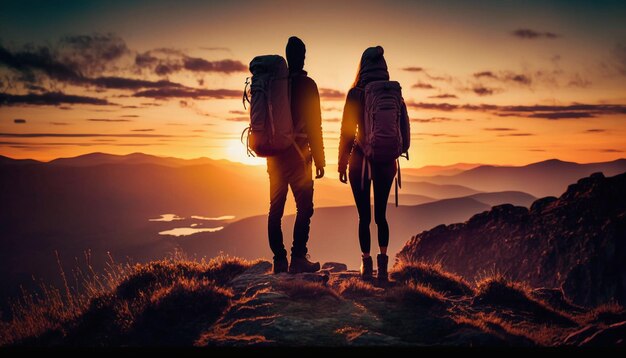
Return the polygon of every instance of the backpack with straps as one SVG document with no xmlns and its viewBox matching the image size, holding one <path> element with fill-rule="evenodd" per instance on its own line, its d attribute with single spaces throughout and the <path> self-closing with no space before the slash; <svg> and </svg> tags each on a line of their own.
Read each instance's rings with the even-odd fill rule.
<svg viewBox="0 0 626 358">
<path fill-rule="evenodd" d="M 364 152 L 364 162 L 362 168 L 362 187 L 366 179 L 365 166 L 371 167 L 371 163 L 382 163 L 396 160 L 398 165 L 398 173 L 395 184 L 396 188 L 395 200 L 398 207 L 398 187 L 401 187 L 401 179 L 399 157 L 404 154 L 408 160 L 408 150 L 410 146 L 410 125 L 406 106 L 402 96 L 401 87 L 397 81 L 383 81 L 371 81 L 363 88 L 364 94 L 364 124 L 362 140 L 358 144 Z M 367 170 L 368 177 L 371 170 Z"/>
<path fill-rule="evenodd" d="M 264 157 L 276 156 L 295 143 L 295 139 L 291 110 L 289 84 L 289 74 L 286 62 L 283 57 L 276 55 L 264 55 L 255 57 L 250 63 L 249 69 L 252 74 L 251 78 L 246 79 L 246 85 L 243 96 L 244 109 L 247 101 L 250 105 L 250 125 L 242 132 L 242 142 L 247 131 L 246 144 L 248 155 Z M 248 94 L 248 84 L 250 86 Z"/>
</svg>

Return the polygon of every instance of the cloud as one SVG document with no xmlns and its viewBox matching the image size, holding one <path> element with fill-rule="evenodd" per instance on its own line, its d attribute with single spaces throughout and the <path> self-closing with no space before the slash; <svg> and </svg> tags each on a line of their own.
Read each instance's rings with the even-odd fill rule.
<svg viewBox="0 0 626 358">
<path fill-rule="evenodd" d="M 526 85 L 530 85 L 532 81 L 528 76 L 521 74 L 513 74 L 506 78 L 508 80 L 519 83 L 520 84 Z"/>
<path fill-rule="evenodd" d="M 50 122 L 51 125 L 61 126 L 70 125 L 70 123 L 64 122 Z"/>
<path fill-rule="evenodd" d="M 230 110 L 229 112 L 230 114 L 241 115 L 248 115 L 248 112 L 247 111 L 239 110 Z"/>
<path fill-rule="evenodd" d="M 25 124 L 27 121 L 24 119 L 15 119 L 12 121 L 16 124 Z"/>
<path fill-rule="evenodd" d="M 431 123 L 452 122 L 460 121 L 457 119 L 455 119 L 447 117 L 433 117 L 424 119 L 415 118 L 411 118 L 410 120 L 411 122 L 422 123 Z"/>
<path fill-rule="evenodd" d="M 230 48 L 226 47 L 200 47 L 200 49 L 208 51 L 223 51 L 230 52 L 231 50 Z"/>
<path fill-rule="evenodd" d="M 412 88 L 417 89 L 422 89 L 429 90 L 436 89 L 435 87 L 430 84 L 422 82 L 418 82 L 412 86 Z"/>
<path fill-rule="evenodd" d="M 530 106 L 506 106 L 500 107 L 504 110 L 512 112 L 523 112 L 546 111 L 552 111 L 556 112 L 561 111 L 579 111 L 602 112 L 609 114 L 626 114 L 626 105 L 617 104 L 600 104 L 596 105 L 590 104 L 580 104 L 576 104 L 561 106 L 538 105 Z"/>
<path fill-rule="evenodd" d="M 529 115 L 528 117 L 533 118 L 539 118 L 555 120 L 560 119 L 567 119 L 588 118 L 592 118 L 596 116 L 592 113 L 586 112 L 542 112 L 540 113 L 534 113 Z"/>
<path fill-rule="evenodd" d="M 476 86 L 471 89 L 475 94 L 476 94 L 479 96 L 486 96 L 493 95 L 494 93 L 494 89 L 485 87 L 483 86 Z"/>
<path fill-rule="evenodd" d="M 570 79 L 567 85 L 569 87 L 587 88 L 592 85 L 591 81 L 587 80 L 587 79 L 582 77 L 579 73 L 575 73 Z"/>
<path fill-rule="evenodd" d="M 48 137 L 73 138 L 107 137 L 120 138 L 162 138 L 185 137 L 198 137 L 196 136 L 183 136 L 159 134 L 126 133 L 120 134 L 87 133 L 0 133 L 0 137 L 17 138 L 43 138 Z"/>
<path fill-rule="evenodd" d="M 204 59 L 200 58 L 188 57 L 183 58 L 183 67 L 187 70 L 195 72 L 217 72 L 224 73 L 228 74 L 238 72 L 245 72 L 249 69 L 242 62 L 234 60 L 227 59 L 218 61 L 208 61 Z"/>
<path fill-rule="evenodd" d="M 512 83 L 525 86 L 530 86 L 533 81 L 531 75 L 532 74 L 516 73 L 512 71 L 501 71 L 497 73 L 493 71 L 481 71 L 473 74 L 473 77 L 480 80 L 495 81 L 505 83 Z M 543 74 L 543 72 L 538 72 L 537 75 Z"/>
<path fill-rule="evenodd" d="M 436 133 L 420 132 L 416 132 L 418 133 L 413 133 L 410 135 L 421 136 L 441 137 L 445 137 L 454 138 L 460 137 L 460 135 L 457 135 L 445 133 Z"/>
<path fill-rule="evenodd" d="M 340 119 L 335 117 L 336 118 L 324 118 L 323 121 L 331 123 L 337 123 L 341 121 Z"/>
<path fill-rule="evenodd" d="M 146 88 L 180 88 L 185 86 L 178 83 L 165 80 L 154 81 L 134 79 L 121 77 L 97 77 L 99 78 L 85 79 L 84 83 L 91 84 L 99 87 L 111 89 L 115 89 L 134 90 Z"/>
<path fill-rule="evenodd" d="M 405 67 L 401 69 L 404 70 L 402 71 L 417 73 L 421 73 L 427 77 L 428 79 L 436 81 L 442 81 L 449 82 L 453 81 L 451 76 L 443 75 L 433 75 L 428 71 L 427 71 L 422 67 Z"/>
<path fill-rule="evenodd" d="M 137 115 L 122 115 L 119 117 L 132 118 L 137 118 L 141 116 Z"/>
<path fill-rule="evenodd" d="M 90 70 L 87 72 L 98 72 L 90 68 L 100 68 L 105 65 L 99 64 L 85 65 L 82 61 L 65 63 L 59 60 L 59 55 L 55 55 L 48 47 L 41 47 L 32 51 L 23 51 L 11 52 L 0 45 L 0 64 L 19 72 L 26 81 L 24 82 L 37 82 L 37 77 L 35 72 L 41 72 L 51 79 L 70 84 L 85 86 L 93 86 L 110 89 L 116 89 L 133 90 L 146 88 L 184 87 L 180 84 L 165 80 L 155 81 L 127 78 L 115 76 L 103 76 L 91 78 L 84 75 L 82 70 Z M 96 53 L 103 57 L 109 61 L 114 54 L 101 50 Z M 89 55 L 83 54 L 83 58 L 92 58 L 96 54 Z M 91 62 L 85 60 L 85 64 Z M 95 63 L 99 62 L 94 60 Z"/>
<path fill-rule="evenodd" d="M 626 105 L 616 104 L 577 104 L 557 106 L 539 105 L 533 105 L 527 106 L 517 105 L 503 106 L 487 104 L 463 104 L 439 103 L 434 103 L 407 101 L 407 107 L 415 109 L 430 110 L 449 112 L 460 110 L 490 113 L 500 116 L 512 116 L 534 118 L 553 119 L 586 118 L 619 114 L 626 114 Z"/>
<path fill-rule="evenodd" d="M 508 133 L 504 134 L 499 134 L 498 137 L 522 137 L 529 136 L 533 136 L 536 134 L 528 133 Z"/>
<path fill-rule="evenodd" d="M 346 96 L 345 93 L 342 92 L 338 90 L 326 88 L 320 88 L 319 91 L 320 99 L 325 100 L 344 100 Z"/>
<path fill-rule="evenodd" d="M 209 73 L 221 73 L 228 74 L 247 71 L 247 67 L 242 62 L 232 59 L 226 59 L 211 61 L 201 58 L 188 56 L 184 51 L 166 48 L 160 48 L 138 54 L 128 48 L 124 40 L 116 34 L 95 34 L 86 35 L 73 35 L 62 37 L 59 41 L 41 46 L 29 45 L 9 48 L 0 44 L 0 68 L 7 68 L 6 78 L 2 80 L 1 86 L 9 83 L 13 93 L 1 93 L 0 98 L 0 105 L 26 105 L 30 104 L 47 105 L 72 104 L 110 104 L 107 100 L 84 96 L 61 95 L 57 93 L 58 84 L 77 86 L 89 89 L 95 87 L 97 92 L 108 90 L 123 90 L 136 92 L 134 97 L 150 97 L 160 99 L 174 97 L 211 98 L 236 97 L 219 90 L 206 90 L 189 87 L 166 79 L 158 80 L 128 77 L 127 73 L 143 74 L 145 69 L 163 75 L 178 71 L 187 71 L 198 74 Z"/>
<path fill-rule="evenodd" d="M 537 39 L 555 39 L 561 37 L 561 36 L 555 33 L 551 32 L 544 31 L 544 32 L 540 31 L 536 31 L 531 29 L 525 28 L 521 28 L 511 32 L 511 35 L 520 39 L 526 39 L 530 40 Z"/>
<path fill-rule="evenodd" d="M 407 107 L 417 109 L 435 110 L 444 111 L 453 111 L 458 109 L 459 107 L 458 105 L 446 103 L 426 103 L 422 102 L 418 103 L 410 101 L 406 102 Z"/>
<path fill-rule="evenodd" d="M 607 131 L 604 129 L 597 129 L 593 128 L 595 129 L 588 129 L 584 132 L 587 133 L 603 133 Z"/>
<path fill-rule="evenodd" d="M 453 94 L 443 93 L 445 94 L 433 95 L 429 96 L 426 98 L 439 99 L 455 99 L 459 98 L 455 95 Z"/>
<path fill-rule="evenodd" d="M 603 149 L 599 150 L 600 152 L 611 153 L 621 153 L 625 152 L 623 150 L 613 149 Z"/>
<path fill-rule="evenodd" d="M 498 77 L 491 71 L 481 71 L 483 72 L 478 72 L 473 74 L 474 77 L 477 78 L 492 78 L 497 79 Z"/>
<path fill-rule="evenodd" d="M 83 77 L 76 69 L 66 64 L 59 62 L 49 48 L 45 47 L 41 47 L 28 51 L 24 51 L 12 52 L 0 45 L 0 64 L 21 73 L 21 79 L 25 82 L 31 83 L 36 82 L 36 74 L 32 71 L 38 71 L 42 72 L 52 79 L 72 83 L 80 83 Z"/>
<path fill-rule="evenodd" d="M 58 54 L 57 58 L 64 63 L 70 64 L 84 73 L 101 73 L 110 67 L 112 63 L 130 53 L 130 51 L 125 42 L 122 38 L 112 33 L 102 34 L 95 33 L 88 35 L 69 35 L 61 38 L 58 45 Z"/>
<path fill-rule="evenodd" d="M 412 72 L 422 72 L 425 70 L 421 67 L 404 67 L 406 68 L 402 68 L 403 71 Z"/>
<path fill-rule="evenodd" d="M 488 131 L 513 131 L 518 130 L 514 128 L 498 127 L 493 127 L 491 128 L 483 128 L 483 130 Z"/>
<path fill-rule="evenodd" d="M 188 71 L 196 73 L 217 73 L 230 74 L 240 72 L 246 72 L 249 68 L 240 61 L 232 59 L 226 59 L 214 61 L 210 61 L 202 58 L 189 56 L 180 50 L 168 48 L 160 48 L 140 53 L 135 56 L 135 64 L 138 68 L 151 70 L 156 74 L 160 76 L 164 76 L 181 71 Z"/>
<path fill-rule="evenodd" d="M 71 95 L 60 92 L 48 92 L 40 94 L 31 93 L 23 95 L 19 95 L 0 93 L 0 106 L 25 105 L 50 105 L 57 106 L 61 104 L 77 104 L 100 105 L 110 105 L 111 103 L 105 99 L 85 96 Z"/>
<path fill-rule="evenodd" d="M 235 98 L 240 99 L 242 95 L 241 90 L 217 89 L 206 89 L 184 88 L 164 88 L 160 89 L 155 89 L 136 92 L 133 96 L 136 97 L 142 97 L 158 99 L 182 98 L 195 99 L 205 99 L 209 98 L 218 99 L 228 99 Z"/>
<path fill-rule="evenodd" d="M 148 128 L 146 129 L 136 129 L 130 130 L 133 132 L 150 132 L 154 131 L 154 129 Z"/>
<path fill-rule="evenodd" d="M 96 122 L 132 122 L 131 120 L 127 119 L 111 119 L 93 118 L 89 118 L 91 119 L 87 119 L 87 121 Z"/>
</svg>

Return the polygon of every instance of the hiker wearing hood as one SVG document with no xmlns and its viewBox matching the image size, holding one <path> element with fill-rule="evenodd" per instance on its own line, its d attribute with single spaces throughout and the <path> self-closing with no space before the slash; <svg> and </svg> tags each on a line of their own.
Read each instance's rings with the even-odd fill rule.
<svg viewBox="0 0 626 358">
<path fill-rule="evenodd" d="M 316 179 L 322 178 L 324 174 L 325 161 L 322 137 L 320 99 L 316 83 L 307 76 L 307 72 L 303 70 L 306 50 L 304 43 L 298 37 L 290 37 L 286 49 L 286 54 L 289 70 L 291 110 L 296 145 L 289 148 L 282 154 L 266 158 L 270 184 L 270 207 L 268 219 L 268 233 L 270 246 L 274 254 L 274 273 L 288 272 L 292 273 L 313 272 L 320 270 L 320 262 L 310 262 L 307 257 L 307 245 L 310 227 L 310 220 L 313 214 L 313 195 L 312 164 L 313 160 L 316 168 Z M 295 198 L 297 211 L 293 233 L 293 245 L 291 249 L 291 263 L 288 267 L 287 252 L 284 247 L 281 223 L 288 191 L 289 186 Z"/>
<path fill-rule="evenodd" d="M 377 258 L 379 280 L 387 280 L 388 257 L 386 254 L 389 241 L 389 227 L 386 217 L 386 211 L 389 193 L 398 169 L 397 159 L 402 152 L 408 152 L 410 133 L 407 111 L 401 96 L 401 88 L 397 82 L 389 81 L 389 75 L 382 46 L 367 48 L 362 55 L 355 82 L 348 93 L 343 113 L 339 146 L 338 168 L 340 181 L 346 184 L 349 180 L 357 208 L 359 217 L 358 233 L 362 257 L 361 275 L 365 279 L 371 279 L 373 275 L 373 261 L 370 255 L 371 241 L 369 226 L 371 220 L 370 187 L 373 182 L 375 222 L 378 228 L 378 243 L 381 251 Z M 375 135 L 382 135 L 376 144 L 371 144 Z M 372 116 L 366 128 L 366 111 Z M 390 146 L 385 147 L 382 143 L 386 141 L 392 142 Z M 375 107 L 366 110 L 365 105 Z"/>
</svg>

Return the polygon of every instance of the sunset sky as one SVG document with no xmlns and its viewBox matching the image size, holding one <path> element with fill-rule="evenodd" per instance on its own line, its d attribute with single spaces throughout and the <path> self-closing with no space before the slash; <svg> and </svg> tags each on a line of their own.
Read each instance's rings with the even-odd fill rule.
<svg viewBox="0 0 626 358">
<path fill-rule="evenodd" d="M 368 46 L 383 45 L 391 77 L 401 83 L 412 122 L 411 166 L 465 162 L 519 165 L 551 158 L 580 162 L 609 161 L 626 155 L 626 1 L 253 1 L 39 1 L 21 0 L 0 2 L 0 154 L 16 158 L 52 159 L 98 151 L 119 154 L 138 152 L 185 158 L 201 157 L 222 158 L 249 163 L 264 163 L 261 159 L 248 159 L 238 137 L 249 119 L 240 101 L 249 62 L 256 55 L 277 53 L 283 55 L 287 38 L 296 34 L 307 44 L 306 68 L 320 89 L 327 162 L 336 163 L 340 121 L 345 95 L 353 80 L 361 53 Z"/>
</svg>

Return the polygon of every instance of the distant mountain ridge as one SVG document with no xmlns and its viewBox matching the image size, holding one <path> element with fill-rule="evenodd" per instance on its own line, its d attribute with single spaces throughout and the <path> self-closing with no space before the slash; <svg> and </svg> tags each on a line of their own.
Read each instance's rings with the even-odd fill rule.
<svg viewBox="0 0 626 358">
<path fill-rule="evenodd" d="M 488 211 L 473 216 L 464 223 L 439 226 L 414 236 L 397 255 L 403 260 L 440 262 L 444 268 L 471 280 L 486 272 L 501 272 L 515 280 L 525 281 L 535 286 L 560 287 L 577 304 L 594 305 L 615 300 L 623 305 L 626 303 L 626 213 L 626 173 L 607 178 L 599 172 L 569 186 L 566 192 L 558 198 L 548 197 L 535 201 L 529 209 L 510 205 L 497 206 Z"/>
<path fill-rule="evenodd" d="M 553 159 L 522 166 L 499 166 L 483 165 L 452 176 L 418 177 L 414 180 L 423 180 L 438 184 L 461 185 L 469 187 L 479 191 L 500 191 L 513 190 L 522 191 L 538 197 L 558 195 L 566 189 L 568 184 L 596 172 L 602 172 L 607 176 L 613 176 L 626 171 L 626 159 L 618 159 L 614 161 L 582 164 Z"/>
</svg>

